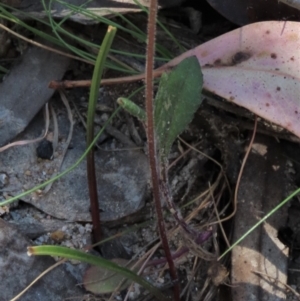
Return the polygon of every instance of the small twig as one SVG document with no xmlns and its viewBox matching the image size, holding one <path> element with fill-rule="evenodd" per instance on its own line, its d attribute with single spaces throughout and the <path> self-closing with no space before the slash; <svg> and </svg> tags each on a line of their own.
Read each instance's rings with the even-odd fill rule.
<svg viewBox="0 0 300 301">
<path fill-rule="evenodd" d="M 72 81 L 68 80 L 60 81 L 54 80 L 49 83 L 48 87 L 54 89 L 66 89 L 82 87 L 90 87 L 91 83 L 91 80 L 82 80 Z M 136 75 L 117 78 L 107 79 L 102 79 L 101 81 L 101 85 L 111 85 L 128 83 L 133 82 L 140 81 L 145 79 L 145 73 Z M 153 78 L 159 77 L 165 72 L 169 70 L 169 68 L 163 68 L 165 69 L 161 69 L 153 70 Z"/>
<path fill-rule="evenodd" d="M 238 177 L 235 189 L 234 198 L 233 204 L 234 206 L 233 212 L 227 217 L 221 220 L 223 221 L 230 219 L 236 214 L 237 208 L 237 196 L 240 182 L 243 172 L 245 165 L 252 148 L 253 143 L 255 138 L 257 127 L 258 121 L 257 123 L 257 118 L 255 115 L 255 120 L 253 132 L 252 137 L 242 163 Z M 238 242 L 246 237 L 252 230 L 252 228 L 250 228 L 234 245 L 238 243 Z M 231 247 L 226 250 L 218 259 L 219 260 L 225 256 L 233 247 L 232 245 Z M 256 226 L 261 223 L 266 219 L 268 218 L 269 214 L 271 214 L 271 211 L 270 213 L 266 215 L 263 219 L 259 220 L 261 221 L 254 226 Z"/>
<path fill-rule="evenodd" d="M 58 162 L 57 170 L 58 170 L 56 174 L 51 177 L 55 177 L 60 171 L 66 155 L 68 149 L 73 135 L 74 124 L 72 112 L 67 98 L 65 94 L 62 90 L 59 90 L 59 92 L 61 99 L 67 110 L 69 122 L 70 123 L 68 136 L 67 138 L 63 152 L 61 156 L 61 159 L 59 163 Z M 50 184 L 46 186 L 43 192 L 44 194 L 48 193 L 51 188 L 53 184 L 53 182 L 50 183 Z M 57 131 L 58 133 L 58 129 L 57 127 Z M 54 123 L 55 125 L 55 120 Z M 55 146 L 54 149 L 55 151 Z"/>
<path fill-rule="evenodd" d="M 290 286 L 288 284 L 284 283 L 278 279 L 275 278 L 265 273 L 254 270 L 252 270 L 252 273 L 267 277 L 275 282 L 277 282 L 283 285 L 284 286 L 294 294 L 298 299 L 299 301 L 300 299 L 300 294 Z"/>
<path fill-rule="evenodd" d="M 8 144 L 2 147 L 0 147 L 0 152 L 2 152 L 14 146 L 18 146 L 25 145 L 37 142 L 43 140 L 46 136 L 48 132 L 50 120 L 49 113 L 48 103 L 46 103 L 45 108 L 45 130 L 44 134 L 40 137 L 35 139 L 25 140 L 16 141 Z"/>
<path fill-rule="evenodd" d="M 221 172 L 222 173 L 224 177 L 228 188 L 231 194 L 230 188 L 230 184 L 223 167 L 220 163 L 210 156 L 201 151 L 194 146 L 188 143 L 180 137 L 178 137 L 178 139 L 192 150 L 193 150 L 205 157 L 214 163 L 220 168 Z"/>
<path fill-rule="evenodd" d="M 185 141 L 182 138 L 178 137 L 180 141 L 184 143 L 186 145 L 191 149 L 199 153 L 205 157 L 213 162 L 220 167 L 221 175 L 223 175 L 228 189 L 231 196 L 232 192 L 230 186 L 229 181 L 224 170 L 222 165 L 217 161 L 208 155 L 197 149 L 193 146 L 189 144 Z M 224 221 L 228 220 L 228 217 L 226 217 L 218 221 L 216 221 L 209 224 L 210 226 L 221 223 Z M 227 208 L 229 205 L 229 204 L 225 206 L 222 211 L 224 212 Z M 219 180 L 219 177 L 218 178 Z"/>
<path fill-rule="evenodd" d="M 33 285 L 45 275 L 51 271 L 58 266 L 64 263 L 68 259 L 62 259 L 54 264 L 48 268 L 37 277 L 22 291 L 16 296 L 9 301 L 14 301 L 18 300 L 21 296 L 25 294 L 25 292 L 29 290 Z"/>
<path fill-rule="evenodd" d="M 246 164 L 248 158 L 252 148 L 253 143 L 255 138 L 257 127 L 258 122 L 257 121 L 257 117 L 255 117 L 255 120 L 253 132 L 248 148 L 244 157 L 242 163 L 237 180 L 235 189 L 234 194 L 234 199 L 233 204 L 234 208 L 232 213 L 228 216 L 226 218 L 222 219 L 222 223 L 223 222 L 232 218 L 236 214 L 237 208 L 237 201 L 238 191 L 240 184 L 241 178 L 243 174 L 244 168 Z"/>
<path fill-rule="evenodd" d="M 199 258 L 195 256 L 193 266 L 190 273 L 188 278 L 188 282 L 183 290 L 182 289 L 181 296 L 185 296 L 185 300 L 190 300 L 191 298 L 189 297 L 193 288 L 193 284 L 192 286 L 193 281 L 196 277 L 196 273 L 197 273 L 200 267 L 200 265 Z"/>
<path fill-rule="evenodd" d="M 171 255 L 173 260 L 175 260 L 181 257 L 190 251 L 190 248 L 186 246 L 185 246 L 183 247 L 182 247 Z M 153 266 L 167 263 L 167 259 L 165 258 L 161 258 L 157 259 L 154 259 L 148 262 L 146 266 L 146 267 L 150 266 Z M 210 231 L 203 231 L 201 234 L 201 240 L 197 241 L 198 244 L 204 243 L 206 241 L 212 236 L 212 232 Z"/>
<path fill-rule="evenodd" d="M 221 221 L 217 206 L 214 196 L 212 192 L 211 185 L 209 181 L 209 191 L 213 204 L 215 213 L 218 223 L 218 224 L 223 235 L 223 237 L 228 248 L 229 246 L 230 248 L 230 244 L 228 240 L 224 229 Z M 221 195 L 220 196 L 221 198 Z"/>
<path fill-rule="evenodd" d="M 146 267 L 151 258 L 157 250 L 159 246 L 159 244 L 155 244 L 157 245 L 155 246 L 150 250 L 149 249 L 149 254 L 143 263 L 141 267 L 140 267 L 138 272 L 136 273 L 139 275 L 141 275 Z M 133 284 L 131 284 L 131 286 L 129 288 L 125 298 L 124 297 L 124 301 L 127 301 L 129 297 L 129 293 L 131 290 L 133 286 Z M 109 301 L 111 301 L 110 299 Z"/>
</svg>

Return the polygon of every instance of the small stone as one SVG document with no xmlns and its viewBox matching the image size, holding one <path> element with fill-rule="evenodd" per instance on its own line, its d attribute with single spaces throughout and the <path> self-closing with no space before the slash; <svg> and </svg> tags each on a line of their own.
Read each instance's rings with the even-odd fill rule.
<svg viewBox="0 0 300 301">
<path fill-rule="evenodd" d="M 59 230 L 58 230 L 54 232 L 53 231 L 50 235 L 50 238 L 56 242 L 60 242 L 63 241 L 64 237 L 65 239 L 65 233 L 63 231 Z"/>
<path fill-rule="evenodd" d="M 7 206 L 4 206 L 0 207 L 0 216 L 5 215 L 3 214 L 9 213 L 9 207 Z"/>
<path fill-rule="evenodd" d="M 8 178 L 9 179 L 6 173 L 2 172 L 0 174 L 0 189 L 4 188 L 8 183 L 9 182 Z"/>
<path fill-rule="evenodd" d="M 79 233 L 82 235 L 86 232 L 84 227 L 80 225 L 78 229 Z"/>
<path fill-rule="evenodd" d="M 38 158 L 50 160 L 54 159 L 53 158 L 53 146 L 51 141 L 45 139 L 41 141 L 36 149 Z"/>
</svg>

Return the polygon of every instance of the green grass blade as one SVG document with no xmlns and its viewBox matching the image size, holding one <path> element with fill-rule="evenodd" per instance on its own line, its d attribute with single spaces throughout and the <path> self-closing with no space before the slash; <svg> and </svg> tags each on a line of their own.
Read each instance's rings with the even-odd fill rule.
<svg viewBox="0 0 300 301">
<path fill-rule="evenodd" d="M 34 247 L 28 247 L 28 255 L 44 255 L 57 256 L 69 259 L 78 260 L 84 262 L 104 268 L 120 274 L 125 277 L 141 285 L 155 296 L 158 300 L 165 301 L 169 301 L 159 290 L 141 277 L 136 274 L 130 270 L 120 266 L 112 262 L 102 258 L 80 251 L 72 249 L 66 247 L 52 246 L 38 246 Z"/>
<path fill-rule="evenodd" d="M 273 209 L 258 222 L 253 226 L 243 235 L 229 248 L 217 259 L 219 260 L 225 256 L 227 254 L 237 245 L 243 240 L 253 231 L 263 223 L 272 215 L 278 210 L 282 207 L 294 197 L 300 193 L 300 188 L 299 188 L 296 190 L 285 199 L 278 205 Z"/>
<path fill-rule="evenodd" d="M 0 6 L 0 17 L 4 19 L 14 23 L 24 28 L 25 28 L 36 35 L 54 44 L 59 46 L 63 46 L 61 42 L 60 42 L 54 37 L 29 25 L 16 17 L 12 14 L 7 11 L 1 4 Z M 44 24 L 46 23 L 44 22 L 40 22 Z M 48 26 L 50 25 L 48 24 L 47 24 Z"/>
<path fill-rule="evenodd" d="M 128 33 L 132 35 L 133 37 L 146 43 L 146 34 L 141 31 L 135 25 L 131 26 L 134 29 L 129 29 L 107 18 L 101 16 L 94 13 L 90 10 L 88 10 L 82 7 L 78 7 L 75 5 L 70 4 L 60 0 L 55 1 L 62 4 L 66 7 L 74 12 L 79 13 L 96 21 L 99 22 L 106 23 L 104 24 L 110 25 L 117 28 L 118 29 Z M 162 55 L 164 59 L 168 59 L 169 60 L 173 57 L 170 51 L 160 45 L 157 46 L 157 51 Z M 125 18 L 120 14 L 116 12 L 112 11 L 110 11 L 112 15 L 120 16 L 123 20 Z M 125 19 L 128 25 L 132 24 L 130 21 Z"/>
<path fill-rule="evenodd" d="M 105 64 L 105 61 L 111 46 L 113 40 L 116 33 L 116 28 L 109 25 L 107 32 L 100 49 L 96 62 L 92 79 L 91 87 L 90 92 L 88 109 L 87 124 L 87 143 L 90 144 L 93 139 L 93 129 L 95 109 L 96 107 L 100 84 Z"/>
<path fill-rule="evenodd" d="M 88 107 L 87 122 L 87 146 L 91 143 L 94 137 L 94 119 L 96 107 L 97 102 L 99 93 L 100 83 L 105 65 L 106 59 L 112 44 L 114 38 L 116 33 L 116 27 L 109 26 L 99 51 L 94 69 L 93 74 L 90 91 Z M 101 240 L 101 229 L 100 220 L 99 203 L 97 189 L 97 184 L 95 168 L 94 154 L 93 150 L 87 155 L 87 174 L 91 213 L 93 228 L 93 239 L 94 243 Z"/>
<path fill-rule="evenodd" d="M 62 22 L 57 23 L 53 19 L 52 25 L 44 19 L 40 19 L 25 12 L 1 3 L 0 6 L 0 17 L 15 23 L 25 28 L 36 35 L 56 45 L 69 49 L 77 55 L 95 64 L 96 56 L 76 47 L 66 42 L 65 37 L 77 42 L 82 45 L 99 49 L 98 45 L 73 34 L 66 30 L 61 26 Z M 129 33 L 134 37 L 138 39 L 143 39 L 142 33 L 138 33 L 126 28 L 111 20 L 97 15 L 92 12 L 80 7 L 73 6 L 62 1 L 57 0 L 55 1 L 63 4 L 72 11 L 68 16 L 69 16 L 73 13 L 78 13 L 80 12 L 90 18 L 115 27 L 125 32 Z M 46 33 L 36 28 L 29 25 L 10 12 L 11 11 L 15 12 L 19 15 L 23 16 L 44 25 L 54 32 L 57 32 L 58 35 L 62 34 L 64 37 L 59 38 Z M 145 59 L 145 55 L 132 53 L 119 50 L 111 49 L 111 53 L 118 54 L 125 56 L 134 57 L 138 59 Z M 129 70 L 107 61 L 106 66 L 111 69 L 131 74 L 134 73 Z M 165 57 L 156 57 L 156 60 L 166 62 L 170 60 Z M 45 6 L 44 5 L 46 13 L 50 10 Z M 124 20 L 130 23 L 132 23 L 123 16 Z"/>
<path fill-rule="evenodd" d="M 70 4 L 60 0 L 55 1 L 63 5 L 70 10 L 75 13 L 79 13 L 93 20 L 106 24 L 106 25 L 115 27 L 119 30 L 121 30 L 130 34 L 139 39 L 143 39 L 143 36 L 145 36 L 145 34 L 141 32 L 137 32 L 129 29 L 117 23 L 112 20 L 96 14 L 92 11 L 84 8 L 83 7 L 79 7 L 75 5 Z M 113 15 L 116 12 L 112 12 Z"/>
</svg>

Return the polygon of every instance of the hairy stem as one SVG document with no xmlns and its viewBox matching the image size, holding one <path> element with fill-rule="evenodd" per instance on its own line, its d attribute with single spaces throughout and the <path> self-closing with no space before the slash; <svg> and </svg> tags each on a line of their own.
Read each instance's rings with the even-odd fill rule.
<svg viewBox="0 0 300 301">
<path fill-rule="evenodd" d="M 147 135 L 150 167 L 151 171 L 153 194 L 157 217 L 159 233 L 169 267 L 171 276 L 174 283 L 174 301 L 180 301 L 180 289 L 177 274 L 170 249 L 166 232 L 161 203 L 161 195 L 159 187 L 159 177 L 160 171 L 156 148 L 154 126 L 154 117 L 153 94 L 153 68 L 155 49 L 156 22 L 157 10 L 157 0 L 151 0 L 149 11 L 148 24 L 147 49 L 146 79 L 146 103 L 147 125 L 146 129 Z"/>
</svg>

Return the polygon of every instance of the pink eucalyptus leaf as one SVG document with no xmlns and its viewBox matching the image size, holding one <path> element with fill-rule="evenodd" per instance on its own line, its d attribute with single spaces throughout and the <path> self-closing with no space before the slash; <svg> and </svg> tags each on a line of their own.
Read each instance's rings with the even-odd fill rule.
<svg viewBox="0 0 300 301">
<path fill-rule="evenodd" d="M 296 22 L 272 21 L 266 21 L 252 24 L 242 27 L 203 44 L 185 53 L 171 61 L 161 68 L 177 65 L 184 58 L 195 55 L 201 64 L 204 78 L 204 89 L 219 95 L 231 102 L 246 108 L 265 119 L 281 126 L 300 137 L 300 23 Z"/>
</svg>

